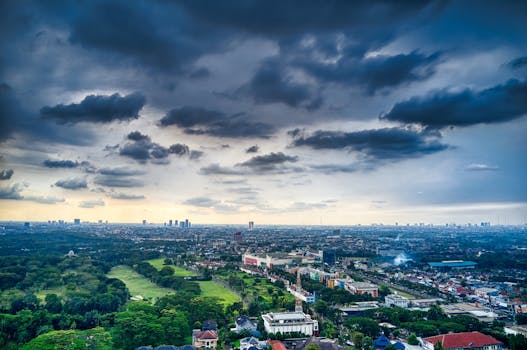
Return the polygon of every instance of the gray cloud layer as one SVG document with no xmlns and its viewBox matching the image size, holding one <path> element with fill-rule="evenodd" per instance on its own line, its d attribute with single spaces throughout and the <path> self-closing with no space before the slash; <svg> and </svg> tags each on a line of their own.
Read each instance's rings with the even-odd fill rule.
<svg viewBox="0 0 527 350">
<path fill-rule="evenodd" d="M 527 81 L 510 80 L 504 84 L 480 91 L 474 91 L 469 89 L 458 92 L 439 91 L 423 97 L 414 97 L 406 101 L 398 103 L 387 113 L 383 115 L 383 119 L 408 123 L 416 123 L 433 128 L 441 128 L 449 126 L 468 126 L 478 124 L 488 124 L 506 122 L 520 117 L 527 114 Z"/>
<path fill-rule="evenodd" d="M 59 104 L 53 107 L 48 106 L 41 108 L 40 113 L 42 118 L 55 120 L 58 124 L 73 124 L 81 122 L 104 123 L 108 123 L 114 121 L 126 121 L 139 118 L 139 113 L 146 101 L 145 97 L 139 93 L 135 93 L 124 96 L 116 93 L 110 96 L 96 95 L 91 95 L 87 96 L 78 104 L 73 103 L 68 105 Z"/>
</svg>

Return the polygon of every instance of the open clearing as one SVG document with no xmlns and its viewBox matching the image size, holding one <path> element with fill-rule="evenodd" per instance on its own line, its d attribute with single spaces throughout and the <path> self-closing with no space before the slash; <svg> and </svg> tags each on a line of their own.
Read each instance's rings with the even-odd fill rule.
<svg viewBox="0 0 527 350">
<path fill-rule="evenodd" d="M 163 265 L 165 258 L 157 258 L 159 259 L 155 259 L 147 260 L 148 264 L 149 263 L 153 266 L 158 270 L 161 270 L 164 266 L 168 266 L 172 267 L 175 271 L 174 275 L 180 277 L 188 277 L 197 276 L 197 274 L 193 272 L 177 266 L 171 265 Z"/>
<path fill-rule="evenodd" d="M 125 283 L 130 292 L 131 296 L 141 295 L 144 298 L 153 300 L 164 296 L 169 293 L 174 293 L 175 291 L 171 289 L 158 286 L 150 281 L 127 266 L 121 265 L 113 267 L 107 275 L 110 278 L 115 278 L 119 279 Z"/>
<path fill-rule="evenodd" d="M 218 283 L 213 281 L 198 281 L 202 292 L 202 295 L 206 297 L 217 297 L 223 300 L 223 305 L 229 305 L 235 302 L 240 301 L 239 297 L 229 289 Z"/>
</svg>

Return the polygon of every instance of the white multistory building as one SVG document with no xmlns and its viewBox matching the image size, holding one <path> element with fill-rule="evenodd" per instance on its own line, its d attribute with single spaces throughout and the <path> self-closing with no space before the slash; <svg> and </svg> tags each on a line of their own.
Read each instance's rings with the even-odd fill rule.
<svg viewBox="0 0 527 350">
<path fill-rule="evenodd" d="M 280 333 L 301 333 L 310 336 L 318 336 L 319 332 L 319 328 L 318 321 L 313 319 L 308 315 L 302 312 L 273 312 L 262 315 L 266 332 L 275 334 Z"/>
</svg>

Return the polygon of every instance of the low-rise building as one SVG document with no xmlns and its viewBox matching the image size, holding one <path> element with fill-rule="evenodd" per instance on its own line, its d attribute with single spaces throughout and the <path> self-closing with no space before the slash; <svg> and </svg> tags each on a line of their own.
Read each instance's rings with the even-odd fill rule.
<svg viewBox="0 0 527 350">
<path fill-rule="evenodd" d="M 251 331 L 256 331 L 257 327 L 255 323 L 247 316 L 243 315 L 242 315 L 238 317 L 237 317 L 235 321 L 236 332 L 239 333 L 244 331 L 253 332 Z"/>
<path fill-rule="evenodd" d="M 301 312 L 273 312 L 262 315 L 266 332 L 274 334 L 281 333 L 301 333 L 310 336 L 318 336 L 319 332 L 319 328 L 318 321 L 313 319 L 308 315 Z"/>
<path fill-rule="evenodd" d="M 425 338 L 425 340 L 435 345 L 436 343 L 440 342 L 444 350 L 461 350 L 465 349 L 478 350 L 502 350 L 504 347 L 503 343 L 492 337 L 476 331 L 472 332 L 452 333 L 439 335 L 431 337 Z"/>
<path fill-rule="evenodd" d="M 365 282 L 347 281 L 344 288 L 353 294 L 363 295 L 361 294 L 369 294 L 377 299 L 378 295 L 378 288 L 377 286 L 373 284 L 368 282 Z"/>
<path fill-rule="evenodd" d="M 401 296 L 397 294 L 392 294 L 385 296 L 385 305 L 388 307 L 396 306 L 397 307 L 406 308 L 408 307 L 410 302 L 408 298 Z"/>
<path fill-rule="evenodd" d="M 195 346 L 197 350 L 212 350 L 216 349 L 218 340 L 218 335 L 216 331 L 212 330 L 206 330 L 202 331 L 196 330 L 193 334 L 193 338 L 192 345 Z"/>
<path fill-rule="evenodd" d="M 267 342 L 265 341 L 259 341 L 258 338 L 252 337 L 248 337 L 246 338 L 240 339 L 240 350 L 261 350 L 266 348 L 267 346 Z"/>
</svg>

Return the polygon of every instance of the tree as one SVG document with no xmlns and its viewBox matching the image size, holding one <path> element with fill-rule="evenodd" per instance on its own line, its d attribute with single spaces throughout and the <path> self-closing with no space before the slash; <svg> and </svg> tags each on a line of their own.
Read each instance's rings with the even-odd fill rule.
<svg viewBox="0 0 527 350">
<path fill-rule="evenodd" d="M 62 309 L 62 307 L 61 298 L 55 294 L 47 294 L 45 298 L 45 309 L 49 311 L 51 313 L 61 313 Z"/>
<path fill-rule="evenodd" d="M 434 346 L 434 350 L 444 350 L 443 346 L 441 341 L 438 341 Z"/>
<path fill-rule="evenodd" d="M 320 346 L 314 343 L 309 343 L 311 344 L 307 345 L 306 350 L 320 350 Z"/>
<path fill-rule="evenodd" d="M 372 350 L 373 348 L 374 342 L 372 337 L 366 336 L 365 338 L 364 336 L 362 348 L 364 350 Z"/>
<path fill-rule="evenodd" d="M 446 315 L 439 305 L 432 305 L 429 309 L 427 313 L 427 319 L 430 320 L 442 320 L 448 317 Z"/>
<path fill-rule="evenodd" d="M 413 333 L 409 335 L 407 340 L 409 345 L 418 345 L 419 343 L 419 342 L 416 335 Z"/>
<path fill-rule="evenodd" d="M 102 328 L 99 327 L 84 331 L 70 330 L 52 331 L 38 336 L 22 347 L 22 350 L 30 350 L 34 349 L 45 350 L 53 350 L 57 349 L 72 350 L 111 350 L 113 347 L 111 335 Z"/>
<path fill-rule="evenodd" d="M 510 349 L 513 350 L 527 349 L 527 338 L 524 336 L 520 334 L 515 334 L 517 335 L 510 335 L 508 338 Z"/>
<path fill-rule="evenodd" d="M 378 323 L 374 320 L 369 318 L 363 317 L 351 317 L 345 322 L 345 326 L 352 330 L 356 330 L 365 334 L 371 337 L 377 337 L 380 331 Z"/>
<path fill-rule="evenodd" d="M 392 293 L 391 292 L 388 286 L 384 285 L 381 285 L 378 290 L 378 292 L 379 298 L 383 298 L 388 295 Z"/>
<path fill-rule="evenodd" d="M 364 334 L 360 332 L 353 332 L 352 337 L 352 342 L 353 342 L 356 349 L 362 349 L 363 346 Z"/>
</svg>

